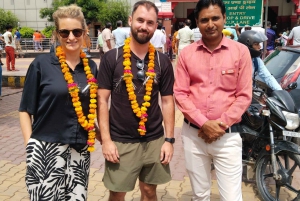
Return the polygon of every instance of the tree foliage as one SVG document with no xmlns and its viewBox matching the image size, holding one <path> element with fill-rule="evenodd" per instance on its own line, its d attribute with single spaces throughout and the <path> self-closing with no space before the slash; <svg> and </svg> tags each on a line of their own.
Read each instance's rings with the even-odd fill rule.
<svg viewBox="0 0 300 201">
<path fill-rule="evenodd" d="M 100 12 L 98 12 L 97 17 L 98 21 L 103 25 L 104 25 L 108 22 L 111 22 L 113 26 L 113 28 L 116 28 L 116 23 L 119 19 L 120 20 L 122 21 L 124 26 L 126 26 L 128 21 L 128 19 L 130 12 L 130 4 L 125 0 L 118 1 L 114 0 L 109 0 L 105 2 L 102 2 L 101 5 Z"/>
<path fill-rule="evenodd" d="M 8 25 L 12 25 L 13 27 L 17 27 L 17 22 L 19 21 L 15 14 L 14 14 L 10 11 L 5 11 L 5 10 L 0 8 L 0 32 L 5 32 L 7 24 Z"/>
<path fill-rule="evenodd" d="M 121 20 L 126 26 L 130 10 L 130 4 L 125 0 L 68 0 L 53 0 L 52 4 L 52 8 L 42 8 L 40 11 L 40 18 L 47 18 L 47 20 L 53 22 L 52 14 L 58 9 L 58 7 L 72 4 L 76 4 L 81 7 L 86 20 L 93 22 L 99 22 L 103 25 L 107 22 L 112 22 L 114 29 L 116 26 L 116 21 Z"/>
<path fill-rule="evenodd" d="M 29 27 L 23 27 L 19 30 L 22 38 L 32 38 L 33 37 L 34 29 L 33 29 Z"/>
<path fill-rule="evenodd" d="M 43 35 L 47 36 L 45 37 L 47 38 L 51 38 L 52 34 L 55 29 L 55 26 L 51 26 L 53 25 L 49 26 L 48 26 L 41 31 Z"/>
<path fill-rule="evenodd" d="M 59 0 L 53 0 L 52 4 L 52 8 L 42 8 L 40 11 L 40 17 L 43 18 L 47 18 L 47 20 L 53 22 L 52 14 L 59 8 L 57 7 L 64 6 L 74 4 L 75 4 L 82 8 L 82 10 L 86 20 L 89 21 L 93 22 L 97 21 L 96 17 L 100 7 L 102 0 Z"/>
</svg>

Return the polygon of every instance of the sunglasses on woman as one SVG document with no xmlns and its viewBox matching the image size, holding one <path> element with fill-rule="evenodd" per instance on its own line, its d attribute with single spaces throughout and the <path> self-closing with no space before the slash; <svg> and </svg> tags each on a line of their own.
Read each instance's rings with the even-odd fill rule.
<svg viewBox="0 0 300 201">
<path fill-rule="evenodd" d="M 84 31 L 83 29 L 72 29 L 74 30 L 60 29 L 62 30 L 58 30 L 59 35 L 63 38 L 68 38 L 70 33 L 71 31 L 75 37 L 81 37 Z"/>
</svg>

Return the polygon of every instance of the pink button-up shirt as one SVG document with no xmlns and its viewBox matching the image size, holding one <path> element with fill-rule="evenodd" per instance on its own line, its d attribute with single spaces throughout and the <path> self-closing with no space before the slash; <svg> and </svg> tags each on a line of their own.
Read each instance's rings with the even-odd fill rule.
<svg viewBox="0 0 300 201">
<path fill-rule="evenodd" d="M 250 54 L 248 48 L 240 43 L 224 37 L 216 49 L 211 52 L 204 44 L 202 40 L 192 44 L 182 50 L 180 53 L 176 68 L 176 75 L 174 89 L 175 100 L 178 107 L 189 121 L 201 127 L 207 120 L 220 120 L 230 126 L 240 121 L 242 115 L 249 106 L 251 102 L 252 94 L 252 63 Z"/>
</svg>

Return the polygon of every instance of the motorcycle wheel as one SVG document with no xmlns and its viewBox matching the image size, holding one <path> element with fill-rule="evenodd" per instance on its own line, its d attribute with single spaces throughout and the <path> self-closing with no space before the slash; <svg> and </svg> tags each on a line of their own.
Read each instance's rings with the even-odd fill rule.
<svg viewBox="0 0 300 201">
<path fill-rule="evenodd" d="M 271 161 L 271 156 L 269 155 L 264 156 L 257 164 L 256 173 L 256 182 L 258 190 L 260 195 L 264 201 L 277 201 L 281 200 L 300 201 L 300 193 L 299 172 L 295 172 L 296 170 L 299 171 L 300 165 L 300 156 L 290 152 L 279 152 L 276 156 L 276 160 L 277 170 L 278 174 L 281 175 L 281 180 L 275 180 L 273 177 L 273 173 L 274 173 Z"/>
</svg>

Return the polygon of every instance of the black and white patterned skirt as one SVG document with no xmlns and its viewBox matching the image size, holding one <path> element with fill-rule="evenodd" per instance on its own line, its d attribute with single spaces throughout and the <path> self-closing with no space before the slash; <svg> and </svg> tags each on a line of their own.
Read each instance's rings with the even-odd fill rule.
<svg viewBox="0 0 300 201">
<path fill-rule="evenodd" d="M 90 163 L 90 154 L 87 150 L 87 145 L 82 149 L 77 151 L 67 144 L 54 143 L 50 143 L 30 138 L 30 139 L 26 148 L 27 156 L 27 169 L 25 178 L 28 191 L 29 192 L 31 201 L 39 201 L 43 200 L 48 201 L 68 201 L 66 200 L 75 201 L 87 201 L 87 193 Z"/>
</svg>

